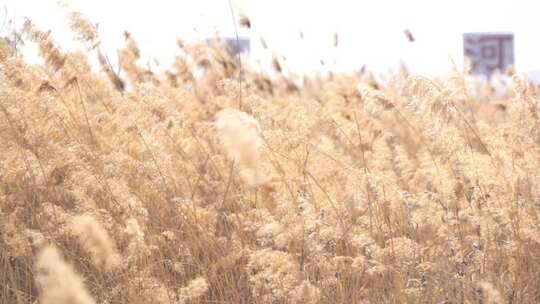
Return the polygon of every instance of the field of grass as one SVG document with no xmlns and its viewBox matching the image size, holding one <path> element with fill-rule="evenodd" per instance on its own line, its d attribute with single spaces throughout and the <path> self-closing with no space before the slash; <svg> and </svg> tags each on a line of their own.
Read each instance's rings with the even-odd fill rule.
<svg viewBox="0 0 540 304">
<path fill-rule="evenodd" d="M 112 66 L 100 50 L 99 39 L 92 25 L 78 13 L 71 16 L 73 30 L 88 49 L 88 53 L 68 53 L 46 33 L 27 22 L 22 33 L 23 39 L 38 46 L 44 63 L 36 66 L 11 53 L 5 44 L 0 49 L 0 303 L 84 304 L 99 303 L 540 303 L 540 109 L 537 88 L 518 75 L 502 100 L 478 100 L 467 94 L 466 75 L 458 71 L 441 80 L 410 76 L 404 69 L 390 77 L 386 85 L 378 84 L 368 72 L 303 78 L 302 83 L 277 71 L 270 77 L 243 67 L 221 46 L 179 44 L 178 58 L 166 73 L 154 73 L 141 60 L 136 38 L 126 34 L 126 48 L 120 51 L 120 69 Z M 101 70 L 94 72 L 87 59 L 98 56 Z"/>
</svg>

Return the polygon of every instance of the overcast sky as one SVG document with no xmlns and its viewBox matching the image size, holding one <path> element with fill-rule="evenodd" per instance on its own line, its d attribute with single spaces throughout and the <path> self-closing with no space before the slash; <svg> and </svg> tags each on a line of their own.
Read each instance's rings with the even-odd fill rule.
<svg viewBox="0 0 540 304">
<path fill-rule="evenodd" d="M 258 60 L 264 67 L 269 65 L 271 51 L 264 50 L 258 39 L 263 36 L 272 50 L 288 59 L 283 65 L 295 72 L 315 72 L 321 69 L 320 58 L 330 64 L 326 67 L 335 70 L 358 70 L 365 64 L 369 69 L 384 72 L 391 68 L 396 68 L 401 60 L 405 62 L 413 72 L 424 75 L 440 75 L 449 71 L 451 57 L 461 66 L 462 60 L 462 32 L 510 32 L 515 34 L 515 61 L 517 70 L 524 72 L 540 70 L 540 40 L 536 26 L 540 5 L 533 1 L 435 1 L 413 0 L 402 1 L 322 0 L 237 0 L 232 2 L 236 12 L 243 11 L 252 21 L 252 30 L 240 29 L 240 35 L 251 37 L 251 63 L 256 66 Z M 113 54 L 123 45 L 123 30 L 129 30 L 138 42 L 146 58 L 155 58 L 164 63 L 170 62 L 177 51 L 176 36 L 188 40 L 206 39 L 217 33 L 224 36 L 234 36 L 234 28 L 227 0 L 128 1 L 124 0 L 94 1 L 76 0 L 66 1 L 72 9 L 81 12 L 98 25 L 105 50 Z M 67 48 L 75 47 L 65 17 L 66 9 L 61 9 L 56 0 L 4 0 L 8 10 L 8 17 L 13 19 L 20 25 L 27 16 L 44 30 L 51 30 L 55 38 Z M 403 33 L 403 29 L 410 29 L 417 40 L 409 44 Z M 339 33 L 339 47 L 333 48 L 333 32 Z M 299 39 L 299 31 L 304 33 L 304 40 Z"/>
</svg>

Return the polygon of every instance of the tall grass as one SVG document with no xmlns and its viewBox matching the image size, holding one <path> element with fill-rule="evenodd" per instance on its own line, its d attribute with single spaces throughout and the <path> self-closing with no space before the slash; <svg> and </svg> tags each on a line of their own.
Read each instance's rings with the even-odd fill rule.
<svg viewBox="0 0 540 304">
<path fill-rule="evenodd" d="M 281 65 L 274 56 L 275 77 L 259 74 L 244 65 L 241 77 L 238 62 L 223 46 L 179 43 L 177 62 L 165 73 L 159 75 L 143 65 L 135 38 L 126 32 L 126 48 L 120 51 L 120 70 L 111 65 L 99 45 L 99 36 L 82 15 L 73 13 L 71 26 L 88 48 L 87 54 L 67 52 L 49 35 L 27 22 L 23 37 L 38 45 L 44 64 L 34 66 L 2 46 L 0 58 L 0 303 L 369 303 L 538 303 L 540 299 L 540 108 L 536 88 L 518 75 L 502 100 L 481 102 L 469 96 L 464 75 L 458 71 L 443 80 L 412 77 L 404 69 L 382 86 L 367 72 L 304 78 L 301 86 L 296 78 L 280 75 Z M 97 56 L 102 69 L 94 73 L 87 57 Z M 240 84 L 243 101 L 238 103 Z"/>
</svg>

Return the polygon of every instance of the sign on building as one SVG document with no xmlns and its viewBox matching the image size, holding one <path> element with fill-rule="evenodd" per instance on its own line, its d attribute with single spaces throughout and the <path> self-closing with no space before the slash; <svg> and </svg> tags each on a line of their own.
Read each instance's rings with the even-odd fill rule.
<svg viewBox="0 0 540 304">
<path fill-rule="evenodd" d="M 480 74 L 488 77 L 496 70 L 504 72 L 509 66 L 514 64 L 514 38 L 513 34 L 499 33 L 463 33 L 463 44 L 464 56 L 470 60 L 473 74 Z"/>
</svg>

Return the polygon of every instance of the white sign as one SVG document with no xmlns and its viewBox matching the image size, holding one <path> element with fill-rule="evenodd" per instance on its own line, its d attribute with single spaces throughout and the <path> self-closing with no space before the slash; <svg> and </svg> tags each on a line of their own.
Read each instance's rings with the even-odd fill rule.
<svg viewBox="0 0 540 304">
<path fill-rule="evenodd" d="M 482 74 L 488 77 L 496 70 L 504 72 L 507 68 L 509 66 L 514 64 L 514 39 L 513 34 L 493 33 L 465 33 L 463 36 L 463 42 L 464 56 L 470 60 L 472 67 L 472 73 L 477 74 Z"/>
</svg>

